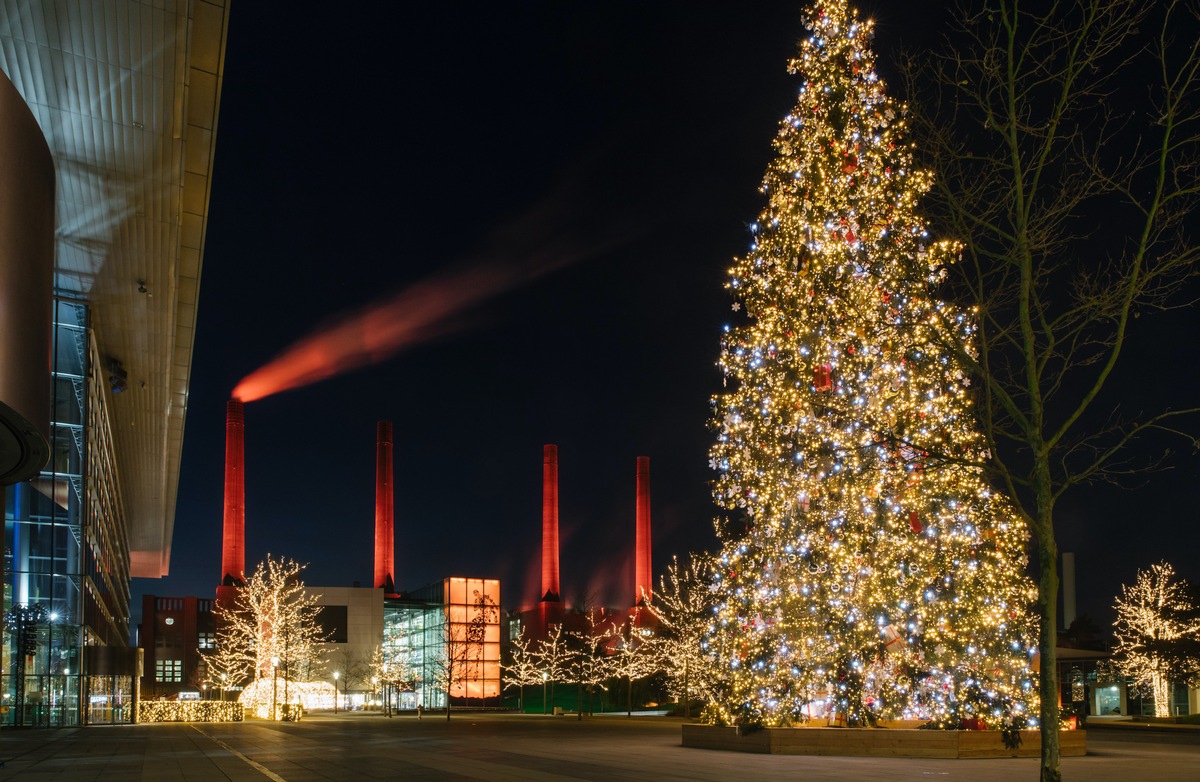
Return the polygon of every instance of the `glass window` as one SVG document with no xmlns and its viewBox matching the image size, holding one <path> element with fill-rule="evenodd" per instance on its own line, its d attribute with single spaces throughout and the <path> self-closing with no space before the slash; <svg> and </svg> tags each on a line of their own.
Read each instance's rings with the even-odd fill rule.
<svg viewBox="0 0 1200 782">
<path fill-rule="evenodd" d="M 167 659 L 165 660 L 156 660 L 155 667 L 155 675 L 156 681 L 164 683 L 182 683 L 182 660 L 174 659 Z"/>
</svg>

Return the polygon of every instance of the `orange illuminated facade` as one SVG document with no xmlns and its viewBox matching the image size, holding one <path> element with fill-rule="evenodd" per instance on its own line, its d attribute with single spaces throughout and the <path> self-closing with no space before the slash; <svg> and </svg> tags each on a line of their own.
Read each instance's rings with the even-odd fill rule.
<svg viewBox="0 0 1200 782">
<path fill-rule="evenodd" d="M 404 662 L 414 676 L 415 691 L 401 694 L 401 707 L 444 708 L 448 691 L 453 704 L 482 705 L 501 696 L 500 636 L 501 599 L 500 580 L 494 579 L 452 577 L 406 594 L 403 598 L 384 599 L 385 654 L 391 659 Z"/>
<path fill-rule="evenodd" d="M 454 698 L 479 699 L 494 698 L 500 696 L 500 582 L 495 579 L 476 579 L 455 577 L 444 580 L 444 607 L 447 656 L 453 669 L 450 695 Z"/>
</svg>

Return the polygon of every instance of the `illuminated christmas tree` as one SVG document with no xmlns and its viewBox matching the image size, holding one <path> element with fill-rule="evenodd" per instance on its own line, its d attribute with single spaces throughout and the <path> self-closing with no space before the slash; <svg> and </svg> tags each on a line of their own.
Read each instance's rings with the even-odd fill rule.
<svg viewBox="0 0 1200 782">
<path fill-rule="evenodd" d="M 705 648 L 727 666 L 725 696 L 713 719 L 782 726 L 820 718 L 851 725 L 868 724 L 875 716 L 930 719 L 955 728 L 964 720 L 1022 725 L 1036 697 L 1030 662 L 1034 644 L 1029 607 L 1036 593 L 1024 572 L 1027 531 L 1001 498 L 989 491 L 978 465 L 988 456 L 972 416 L 968 380 L 942 342 L 970 338 L 972 319 L 936 297 L 944 266 L 957 252 L 953 243 L 932 243 L 916 210 L 932 178 L 914 167 L 902 109 L 885 95 L 869 45 L 873 26 L 841 0 L 823 0 L 805 14 L 808 36 L 788 68 L 802 80 L 795 109 L 782 121 L 762 189 L 768 200 L 752 230 L 750 252 L 735 261 L 729 281 L 737 323 L 725 327 L 720 362 L 726 389 L 713 400 L 715 500 L 733 513 L 724 526 L 714 585 L 717 606 Z"/>
</svg>

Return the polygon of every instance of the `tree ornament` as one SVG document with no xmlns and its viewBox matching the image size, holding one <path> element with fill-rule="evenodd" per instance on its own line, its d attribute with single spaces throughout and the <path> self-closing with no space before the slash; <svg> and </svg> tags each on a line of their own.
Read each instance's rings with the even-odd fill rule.
<svg viewBox="0 0 1200 782">
<path fill-rule="evenodd" d="M 833 390 L 832 375 L 832 367 L 829 363 L 824 363 L 814 367 L 814 387 L 817 392 L 827 392 Z"/>
</svg>

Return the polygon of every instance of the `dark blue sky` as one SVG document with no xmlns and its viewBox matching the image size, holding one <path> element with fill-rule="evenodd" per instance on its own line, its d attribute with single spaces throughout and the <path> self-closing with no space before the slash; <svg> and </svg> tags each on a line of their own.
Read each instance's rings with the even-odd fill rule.
<svg viewBox="0 0 1200 782">
<path fill-rule="evenodd" d="M 708 397 L 718 389 L 718 334 L 730 308 L 722 284 L 729 259 L 744 250 L 777 121 L 792 107 L 795 85 L 784 69 L 801 31 L 799 2 L 366 4 L 301 12 L 302 5 L 237 2 L 232 9 L 170 577 L 134 582 L 135 608 L 140 594 L 211 596 L 220 575 L 224 405 L 237 382 L 308 332 L 444 269 L 481 262 L 515 263 L 543 252 L 584 259 L 474 308 L 449 334 L 369 368 L 246 405 L 247 566 L 271 552 L 309 563 L 308 584 L 367 585 L 372 574 L 375 421 L 395 422 L 397 583 L 407 590 L 450 575 L 500 577 L 509 608 L 535 600 L 538 588 L 542 444 L 559 445 L 562 587 L 568 600 L 591 594 L 601 603 L 626 604 L 632 589 L 635 457 L 651 457 L 655 573 L 675 554 L 716 545 L 708 485 Z M 1101 615 L 1136 569 L 1165 556 L 1187 576 L 1200 541 L 1190 489 L 1200 481 L 1200 462 L 1189 450 L 1175 470 L 1135 491 L 1082 490 L 1061 505 L 1059 544 L 1077 552 L 1082 609 Z M 891 77 L 895 52 L 933 45 L 946 17 L 940 2 L 890 3 L 864 3 L 876 20 L 882 72 Z M 1187 340 L 1151 320 L 1144 323 L 1130 388 L 1156 392 L 1194 387 L 1195 370 L 1176 353 Z M 1195 334 L 1196 318 L 1178 316 L 1173 328 Z"/>
</svg>

